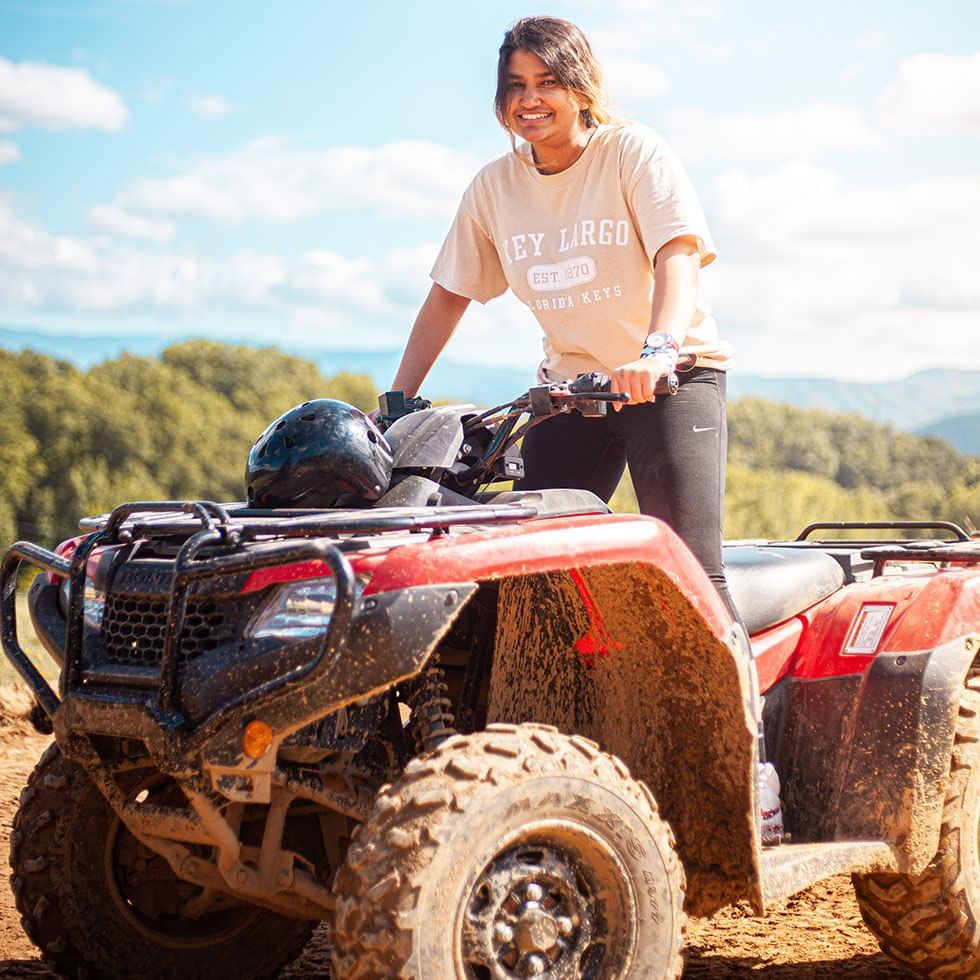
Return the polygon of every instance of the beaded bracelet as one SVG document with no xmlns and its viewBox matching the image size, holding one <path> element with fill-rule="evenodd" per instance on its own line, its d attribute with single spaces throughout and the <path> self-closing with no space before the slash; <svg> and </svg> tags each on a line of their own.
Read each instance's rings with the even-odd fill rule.
<svg viewBox="0 0 980 980">
<path fill-rule="evenodd" d="M 675 337 L 665 332 L 659 331 L 650 334 L 646 339 L 641 354 L 641 358 L 652 357 L 659 357 L 666 360 L 671 371 L 676 367 L 679 359 L 679 347 Z"/>
</svg>

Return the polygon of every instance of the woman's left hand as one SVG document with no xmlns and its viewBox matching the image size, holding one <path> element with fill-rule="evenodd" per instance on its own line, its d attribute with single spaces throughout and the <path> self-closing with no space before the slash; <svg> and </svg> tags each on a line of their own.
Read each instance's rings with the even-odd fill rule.
<svg viewBox="0 0 980 980">
<path fill-rule="evenodd" d="M 669 366 L 663 357 L 644 357 L 628 363 L 614 370 L 610 376 L 612 392 L 627 393 L 630 397 L 628 403 L 613 403 L 614 409 L 618 411 L 625 404 L 632 404 L 655 401 L 654 388 L 659 379 L 669 373 Z"/>
</svg>

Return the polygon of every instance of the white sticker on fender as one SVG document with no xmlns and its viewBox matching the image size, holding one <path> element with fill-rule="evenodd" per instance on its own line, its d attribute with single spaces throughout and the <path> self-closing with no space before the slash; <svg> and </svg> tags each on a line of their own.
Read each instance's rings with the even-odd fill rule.
<svg viewBox="0 0 980 980">
<path fill-rule="evenodd" d="M 884 632 L 894 608 L 894 604 L 864 604 L 858 612 L 851 627 L 843 654 L 860 655 L 874 654 L 877 650 Z"/>
</svg>

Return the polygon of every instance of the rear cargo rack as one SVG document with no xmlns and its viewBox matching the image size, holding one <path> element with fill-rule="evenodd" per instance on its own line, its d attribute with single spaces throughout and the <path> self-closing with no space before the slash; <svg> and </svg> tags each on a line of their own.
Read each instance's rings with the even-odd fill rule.
<svg viewBox="0 0 980 980">
<path fill-rule="evenodd" d="M 956 542 L 914 541 L 907 544 L 889 544 L 865 549 L 861 551 L 861 557 L 874 562 L 874 574 L 879 576 L 888 561 L 913 562 L 924 562 L 950 564 L 973 564 L 980 563 L 980 540 L 969 540 L 965 542 Z"/>
<path fill-rule="evenodd" d="M 812 532 L 818 530 L 889 530 L 948 531 L 953 535 L 952 540 L 963 542 L 971 542 L 970 535 L 955 523 L 943 521 L 886 521 L 852 522 L 845 521 L 841 522 L 815 522 L 807 525 L 799 534 L 795 540 L 800 542 L 809 540 Z M 880 536 L 863 541 L 856 539 L 818 539 L 821 543 L 859 545 L 864 544 L 884 543 Z"/>
<path fill-rule="evenodd" d="M 873 521 L 869 522 L 815 522 L 807 525 L 794 541 L 811 546 L 846 548 L 851 554 L 857 552 L 862 560 L 873 562 L 872 576 L 881 575 L 887 562 L 926 562 L 946 564 L 972 564 L 980 562 L 980 539 L 973 537 L 957 524 L 945 521 Z M 933 538 L 889 539 L 881 535 L 864 539 L 832 538 L 810 538 L 811 533 L 818 530 L 885 531 L 946 531 L 950 536 L 942 539 Z"/>
</svg>

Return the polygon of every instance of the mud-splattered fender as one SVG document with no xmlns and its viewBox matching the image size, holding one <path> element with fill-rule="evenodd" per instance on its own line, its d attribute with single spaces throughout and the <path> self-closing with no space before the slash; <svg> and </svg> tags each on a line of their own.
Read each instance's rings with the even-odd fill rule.
<svg viewBox="0 0 980 980">
<path fill-rule="evenodd" d="M 980 634 L 973 633 L 921 652 L 879 654 L 857 691 L 852 715 L 842 703 L 835 708 L 851 718 L 850 729 L 824 761 L 836 767 L 837 777 L 820 800 L 805 798 L 810 813 L 797 813 L 793 819 L 828 840 L 878 839 L 896 844 L 903 873 L 919 875 L 934 857 L 938 844 L 958 708 L 967 674 L 980 653 Z"/>
<path fill-rule="evenodd" d="M 675 835 L 688 880 L 688 907 L 691 914 L 706 915 L 744 897 L 760 907 L 758 830 L 755 825 L 755 744 L 749 660 L 719 638 L 670 576 L 653 564 L 633 562 L 596 565 L 505 579 L 501 585 L 488 720 L 551 723 L 566 732 L 586 735 L 627 764 L 634 776 L 648 784 Z"/>
</svg>

